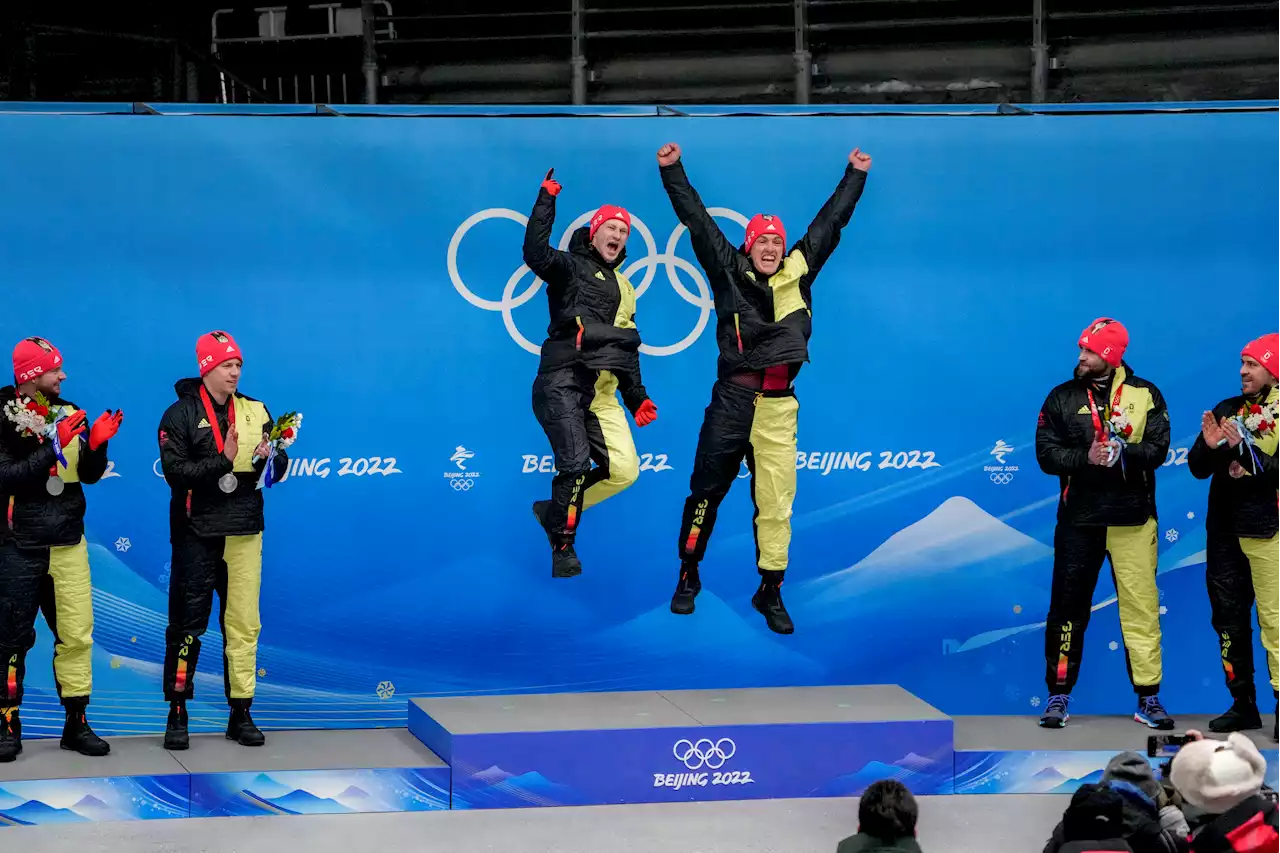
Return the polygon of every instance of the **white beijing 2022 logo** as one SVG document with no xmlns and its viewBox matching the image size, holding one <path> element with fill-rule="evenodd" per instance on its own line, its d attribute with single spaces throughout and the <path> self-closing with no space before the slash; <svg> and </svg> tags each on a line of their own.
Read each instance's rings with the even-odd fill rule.
<svg viewBox="0 0 1280 853">
<path fill-rule="evenodd" d="M 627 264 L 622 273 L 634 284 L 637 300 L 643 295 L 653 281 L 658 265 L 664 266 L 669 283 L 682 299 L 699 309 L 698 319 L 689 334 L 674 344 L 659 346 L 641 344 L 640 352 L 654 357 L 679 354 L 697 340 L 706 326 L 715 305 L 706 280 L 698 267 L 675 254 L 676 245 L 686 229 L 681 224 L 672 232 L 662 253 L 658 253 L 652 233 L 639 217 L 632 213 L 631 219 L 633 236 L 629 243 L 634 248 L 636 235 L 643 243 L 648 254 Z M 526 227 L 528 216 L 508 208 L 489 208 L 478 212 L 467 218 L 454 232 L 447 249 L 447 267 L 451 282 L 460 295 L 472 305 L 483 310 L 501 312 L 505 326 L 513 341 L 532 354 L 540 354 L 540 345 L 529 341 L 516 327 L 512 312 L 532 299 L 543 284 L 536 276 L 524 291 L 516 295 L 518 284 L 530 270 L 522 263 L 507 279 L 500 300 L 485 299 L 477 295 L 463 281 L 458 269 L 457 256 L 461 241 L 474 226 L 489 219 L 507 219 Z M 566 251 L 574 231 L 589 221 L 595 211 L 589 211 L 575 219 L 561 237 L 559 248 Z M 729 219 L 745 228 L 748 220 L 741 214 L 728 208 L 708 208 L 710 215 Z M 680 280 L 676 270 L 684 271 L 695 284 L 698 294 L 691 293 Z M 637 281 L 635 276 L 642 271 L 644 275 Z M 513 254 L 517 244 L 512 241 Z"/>
</svg>

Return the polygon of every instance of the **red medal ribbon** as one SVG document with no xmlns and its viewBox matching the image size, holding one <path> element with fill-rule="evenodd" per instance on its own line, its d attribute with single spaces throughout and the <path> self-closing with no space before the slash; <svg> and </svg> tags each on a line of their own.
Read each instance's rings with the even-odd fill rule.
<svg viewBox="0 0 1280 853">
<path fill-rule="evenodd" d="M 223 453 L 225 444 L 224 439 L 216 415 L 211 398 L 206 387 L 202 384 L 200 390 L 201 397 L 215 442 L 216 447 L 219 453 Z M 235 424 L 234 393 L 227 399 L 229 431 Z"/>
<path fill-rule="evenodd" d="M 1095 399 L 1091 388 L 1086 388 L 1091 410 L 1091 414 L 1096 434 L 1100 442 L 1104 436 L 1103 425 Z M 1119 408 L 1121 400 L 1121 396 L 1123 387 L 1123 382 L 1117 389 L 1112 402 L 1110 409 L 1107 413 L 1107 421 L 1110 421 L 1111 412 Z"/>
</svg>

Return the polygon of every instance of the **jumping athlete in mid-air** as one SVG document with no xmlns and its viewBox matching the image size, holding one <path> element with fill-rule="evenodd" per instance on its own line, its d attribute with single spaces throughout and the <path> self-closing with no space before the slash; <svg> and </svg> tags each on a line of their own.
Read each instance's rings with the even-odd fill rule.
<svg viewBox="0 0 1280 853">
<path fill-rule="evenodd" d="M 796 438 L 798 410 L 793 384 L 802 364 L 808 360 L 812 305 L 810 289 L 817 274 L 834 251 L 862 193 L 872 158 L 855 148 L 837 188 L 814 219 L 804 237 L 788 251 L 783 223 L 777 216 L 758 214 L 749 221 L 743 246 L 737 248 L 726 239 L 685 175 L 679 146 L 671 142 L 657 151 L 662 179 L 677 216 L 689 230 L 693 249 L 712 286 L 717 316 L 718 375 L 701 429 L 678 542 L 681 570 L 670 608 L 675 614 L 692 614 L 701 584 L 698 570 L 715 522 L 718 507 L 739 472 L 744 456 L 751 473 L 758 571 L 762 581 L 751 602 L 775 633 L 790 634 L 795 629 L 779 592 L 788 563 L 791 512 L 796 486 Z"/>
<path fill-rule="evenodd" d="M 617 392 L 641 428 L 657 419 L 657 410 L 642 384 L 639 363 L 640 336 L 635 324 L 635 292 L 620 270 L 630 229 L 630 215 L 619 206 L 600 206 L 587 225 L 574 232 L 567 253 L 549 246 L 560 185 L 549 171 L 543 182 L 527 227 L 523 249 L 524 263 L 546 283 L 550 321 L 533 390 L 533 410 L 552 447 L 557 471 L 553 480 L 551 499 L 535 502 L 532 509 L 552 542 L 552 577 L 572 577 L 581 573 L 581 564 L 573 545 L 582 512 L 634 484 L 640 471 L 638 457 Z"/>
</svg>

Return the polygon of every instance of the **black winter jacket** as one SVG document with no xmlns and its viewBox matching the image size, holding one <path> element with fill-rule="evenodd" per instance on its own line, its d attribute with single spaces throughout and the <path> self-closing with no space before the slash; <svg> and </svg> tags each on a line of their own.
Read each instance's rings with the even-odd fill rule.
<svg viewBox="0 0 1280 853">
<path fill-rule="evenodd" d="M 5 416 L 0 413 L 0 511 L 9 515 L 0 528 L 0 543 L 11 538 L 21 548 L 38 548 L 76 545 L 84 535 L 84 518 L 86 506 L 83 484 L 96 484 L 108 468 L 107 443 L 103 443 L 96 451 L 90 449 L 87 439 L 88 427 L 72 447 L 64 448 L 64 455 L 74 471 L 58 467 L 58 477 L 64 481 L 63 491 L 57 496 L 51 495 L 46 487 L 57 459 L 51 442 L 19 435 Z M 16 398 L 16 388 L 10 386 L 0 389 L 0 410 Z M 53 398 L 50 404 L 67 407 L 69 414 L 79 408 L 62 398 Z"/>
<path fill-rule="evenodd" d="M 1277 849 L 1280 832 L 1277 818 L 1278 812 L 1276 803 L 1261 796 L 1253 796 L 1224 813 L 1213 818 L 1194 832 L 1190 844 L 1193 853 L 1271 853 Z"/>
<path fill-rule="evenodd" d="M 605 262 L 589 241 L 589 228 L 584 226 L 573 233 L 567 253 L 552 248 L 549 244 L 555 217 L 555 196 L 541 189 L 527 225 L 523 248 L 524 263 L 546 283 L 550 320 L 547 337 L 542 346 L 539 375 L 580 364 L 595 370 L 608 370 L 616 376 L 624 404 L 634 414 L 648 397 L 641 379 L 639 356 L 640 336 L 635 324 L 635 295 L 631 283 L 618 270 L 625 257 L 625 250 L 612 265 Z"/>
<path fill-rule="evenodd" d="M 1118 368 L 1107 391 L 1100 391 L 1087 382 L 1075 378 L 1052 389 L 1041 408 L 1036 435 L 1036 458 L 1043 472 L 1060 477 L 1059 522 L 1080 526 L 1139 526 L 1157 517 L 1155 497 L 1155 471 L 1165 463 L 1170 442 L 1170 428 L 1166 404 L 1155 385 L 1133 375 L 1127 363 Z M 1096 405 L 1099 421 L 1108 421 L 1117 388 L 1121 393 L 1120 406 L 1135 429 L 1124 449 L 1122 459 L 1110 467 L 1089 464 L 1088 453 L 1096 435 L 1093 410 Z"/>
<path fill-rule="evenodd" d="M 842 229 L 848 224 L 865 185 L 867 173 L 848 165 L 836 189 L 812 221 L 804 237 L 794 245 L 775 274 L 767 279 L 756 273 L 747 253 L 727 240 L 690 183 L 680 161 L 660 168 L 661 177 L 677 217 L 689 230 L 693 249 L 711 284 L 717 316 L 718 374 L 722 379 L 744 371 L 758 371 L 785 364 L 798 365 L 809 360 L 808 343 L 812 328 L 812 283 L 839 243 Z"/>
<path fill-rule="evenodd" d="M 1254 448 L 1260 462 L 1260 473 L 1235 479 L 1227 472 L 1234 460 L 1250 471 L 1252 463 L 1248 455 L 1241 455 L 1238 447 L 1208 448 L 1202 435 L 1198 435 L 1187 460 L 1191 473 L 1198 479 L 1211 479 L 1206 525 L 1208 532 L 1247 538 L 1268 539 L 1276 535 L 1278 528 L 1277 489 L 1280 485 L 1276 455 L 1266 453 L 1259 447 Z M 1244 404 L 1258 401 L 1239 395 L 1220 402 L 1213 410 L 1215 420 L 1236 415 Z M 1273 387 L 1262 395 L 1263 400 L 1274 399 L 1276 391 Z"/>
<path fill-rule="evenodd" d="M 158 433 L 162 471 L 171 489 L 170 518 L 171 540 L 188 532 L 204 537 L 255 534 L 264 531 L 263 494 L 255 485 L 266 461 L 252 462 L 254 448 L 269 434 L 274 421 L 263 403 L 238 393 L 234 397 L 239 449 L 234 464 L 218 449 L 200 393 L 201 379 L 183 379 L 174 386 L 179 399 L 167 409 L 161 420 Z M 219 429 L 225 439 L 228 429 L 228 406 L 211 400 Z M 238 487 L 228 495 L 217 484 L 225 474 L 235 472 Z M 287 470 L 288 458 L 284 452 L 277 452 L 274 475 L 278 481 Z"/>
</svg>

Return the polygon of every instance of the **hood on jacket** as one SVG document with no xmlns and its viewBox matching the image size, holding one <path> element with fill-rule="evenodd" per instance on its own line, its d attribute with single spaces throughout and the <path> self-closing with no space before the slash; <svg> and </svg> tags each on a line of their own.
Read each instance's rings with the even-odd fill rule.
<svg viewBox="0 0 1280 853">
<path fill-rule="evenodd" d="M 582 226 L 573 233 L 569 245 L 569 251 L 574 254 L 587 256 L 607 267 L 616 270 L 626 258 L 626 250 L 625 245 L 613 263 L 606 262 L 590 241 L 588 226 Z"/>
<path fill-rule="evenodd" d="M 1101 778 L 1101 784 L 1111 784 L 1119 790 L 1124 790 L 1121 786 L 1114 785 L 1115 782 L 1127 782 L 1143 794 L 1151 803 L 1154 808 L 1158 802 L 1161 787 L 1147 758 L 1134 751 L 1126 751 L 1115 756 L 1108 763 Z"/>
</svg>

